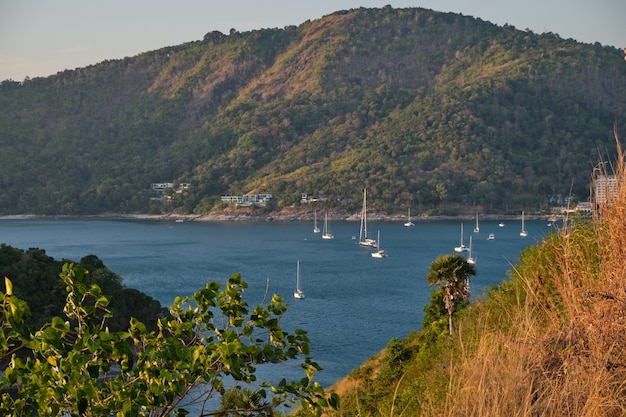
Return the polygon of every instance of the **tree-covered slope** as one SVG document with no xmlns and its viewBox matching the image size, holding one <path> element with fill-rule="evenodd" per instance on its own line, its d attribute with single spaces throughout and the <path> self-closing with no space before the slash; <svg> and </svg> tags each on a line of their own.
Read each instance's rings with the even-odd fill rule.
<svg viewBox="0 0 626 417">
<path fill-rule="evenodd" d="M 452 13 L 440 13 L 418 8 L 402 9 L 385 8 L 342 11 L 297 26 L 224 34 L 209 31 L 205 39 L 19 83 L 6 81 L 0 85 L 0 181 L 4 191 L 0 199 L 0 212 L 66 214 L 176 210 L 181 213 L 203 213 L 218 206 L 220 194 L 274 193 L 277 206 L 297 203 L 302 192 L 324 197 L 331 208 L 356 209 L 363 186 L 368 187 L 374 209 L 402 212 L 408 204 L 424 210 L 476 205 L 487 212 L 546 206 L 550 195 L 568 195 L 571 186 L 575 195 L 586 200 L 590 173 L 600 154 L 611 148 L 613 121 L 624 122 L 626 67 L 617 48 L 583 44 L 548 33 L 540 35 Z M 150 182 L 190 182 L 190 189 L 164 204 L 150 200 Z"/>
<path fill-rule="evenodd" d="M 34 248 L 23 250 L 0 244 L 0 277 L 11 280 L 14 294 L 26 302 L 30 308 L 30 314 L 24 323 L 33 331 L 55 316 L 62 316 L 67 297 L 66 286 L 59 276 L 64 264 L 74 262 L 69 260 L 56 260 L 46 254 L 45 250 Z M 132 316 L 141 321 L 149 328 L 155 331 L 157 319 L 168 315 L 167 309 L 162 307 L 158 301 L 136 289 L 126 287 L 122 282 L 122 278 L 108 269 L 96 255 L 82 257 L 79 264 L 89 272 L 88 285 L 94 284 L 100 287 L 103 294 L 111 298 L 108 308 L 114 316 L 107 322 L 112 331 L 126 330 Z"/>
</svg>

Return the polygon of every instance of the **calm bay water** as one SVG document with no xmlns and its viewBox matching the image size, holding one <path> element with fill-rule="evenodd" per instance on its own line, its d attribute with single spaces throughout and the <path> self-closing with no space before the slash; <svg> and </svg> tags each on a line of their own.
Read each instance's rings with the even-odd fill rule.
<svg viewBox="0 0 626 417">
<path fill-rule="evenodd" d="M 369 223 L 374 236 L 380 230 L 382 247 L 390 257 L 376 260 L 370 256 L 371 250 L 359 247 L 353 237 L 358 235 L 359 224 L 355 222 L 334 222 L 329 225 L 336 239 L 324 240 L 313 232 L 313 224 L 308 222 L 280 223 L 231 223 L 77 220 L 0 220 L 0 242 L 22 249 L 39 248 L 56 259 L 80 260 L 83 256 L 94 254 L 110 269 L 121 276 L 125 285 L 143 291 L 168 307 L 176 295 L 190 295 L 210 281 L 225 282 L 233 273 L 240 272 L 249 285 L 245 299 L 251 307 L 262 302 L 268 278 L 271 292 L 283 296 L 291 304 L 281 323 L 287 330 L 306 329 L 311 340 L 311 355 L 324 368 L 315 378 L 324 386 L 329 386 L 385 347 L 392 337 L 402 338 L 419 328 L 431 293 L 425 279 L 430 263 L 440 254 L 451 253 L 460 240 L 460 221 L 439 221 L 417 222 L 415 227 L 408 228 L 399 223 Z M 472 295 L 478 294 L 485 288 L 503 280 L 523 248 L 541 241 L 550 229 L 544 221 L 526 221 L 527 237 L 519 237 L 520 221 L 508 221 L 503 228 L 494 221 L 481 222 L 480 233 L 473 233 L 474 221 L 465 221 L 465 245 L 472 234 L 477 274 L 471 281 Z M 281 378 L 293 379 L 302 377 L 301 371 L 289 364 L 270 364 L 259 370 L 260 376 L 276 382 Z M 297 260 L 300 260 L 301 286 L 307 296 L 304 300 L 293 300 Z M 486 240 L 489 233 L 495 233 L 495 240 Z"/>
</svg>

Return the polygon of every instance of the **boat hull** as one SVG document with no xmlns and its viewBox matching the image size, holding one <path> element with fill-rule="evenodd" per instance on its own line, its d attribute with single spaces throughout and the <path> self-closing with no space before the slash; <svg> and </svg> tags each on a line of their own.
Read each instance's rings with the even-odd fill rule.
<svg viewBox="0 0 626 417">
<path fill-rule="evenodd" d="M 358 244 L 363 247 L 371 247 L 375 248 L 377 247 L 377 243 L 375 240 L 371 239 L 367 239 L 363 241 L 358 242 L 360 243 Z"/>
</svg>

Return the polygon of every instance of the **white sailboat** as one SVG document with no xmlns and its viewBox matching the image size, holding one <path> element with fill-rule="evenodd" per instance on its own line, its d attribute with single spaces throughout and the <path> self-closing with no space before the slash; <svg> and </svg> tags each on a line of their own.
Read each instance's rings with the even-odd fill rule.
<svg viewBox="0 0 626 417">
<path fill-rule="evenodd" d="M 377 250 L 376 251 L 371 253 L 371 256 L 374 258 L 383 258 L 387 257 L 387 255 L 384 250 L 380 248 L 380 231 L 378 231 L 378 235 L 376 247 Z"/>
<path fill-rule="evenodd" d="M 328 225 L 327 213 L 325 213 L 324 227 L 323 228 L 322 239 L 331 240 L 329 239 L 334 239 L 334 235 L 331 233 L 330 233 Z"/>
<path fill-rule="evenodd" d="M 364 187 L 363 200 L 363 204 L 361 216 L 361 220 L 359 238 L 358 242 L 360 246 L 369 247 L 376 247 L 376 241 L 368 237 L 367 226 L 367 207 L 366 203 L 367 199 L 366 189 Z"/>
<path fill-rule="evenodd" d="M 320 233 L 320 230 L 317 224 L 317 220 L 316 209 L 314 212 L 314 227 L 313 232 L 316 233 Z"/>
<path fill-rule="evenodd" d="M 476 213 L 475 225 L 474 232 L 475 233 L 479 233 L 480 229 L 479 227 L 478 214 Z"/>
<path fill-rule="evenodd" d="M 297 299 L 304 299 L 305 297 L 304 292 L 301 290 L 300 285 L 300 263 L 298 259 L 297 264 L 296 284 L 296 288 L 294 292 L 294 298 Z"/>
<path fill-rule="evenodd" d="M 525 228 L 524 213 L 524 211 L 522 211 L 522 216 L 521 227 L 520 236 L 525 237 L 528 235 L 528 234 Z"/>
<path fill-rule="evenodd" d="M 416 225 L 411 221 L 410 207 L 408 210 L 408 221 L 404 223 L 405 228 L 406 227 L 411 227 Z"/>
<path fill-rule="evenodd" d="M 470 234 L 469 243 L 469 252 L 467 260 L 468 263 L 474 265 L 476 264 L 476 259 L 477 258 L 473 257 L 472 241 L 472 237 Z"/>
<path fill-rule="evenodd" d="M 470 249 L 465 245 L 464 244 L 463 223 L 462 222 L 461 225 L 461 231 L 460 246 L 455 247 L 454 250 L 457 252 L 466 252 Z"/>
</svg>

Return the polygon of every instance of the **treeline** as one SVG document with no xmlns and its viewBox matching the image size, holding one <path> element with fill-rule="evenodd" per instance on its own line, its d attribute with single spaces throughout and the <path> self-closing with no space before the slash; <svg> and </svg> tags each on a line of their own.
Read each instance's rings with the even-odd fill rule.
<svg viewBox="0 0 626 417">
<path fill-rule="evenodd" d="M 23 250 L 1 243 L 0 248 L 0 277 L 12 280 L 14 294 L 27 303 L 31 310 L 24 323 L 33 330 L 40 328 L 42 324 L 50 322 L 51 318 L 64 316 L 63 308 L 66 304 L 67 293 L 66 286 L 59 276 L 65 263 L 75 262 L 68 260 L 57 260 L 47 255 L 43 249 L 34 248 Z M 87 276 L 88 284 L 98 285 L 104 295 L 110 297 L 109 307 L 112 316 L 107 322 L 111 331 L 127 330 L 131 317 L 141 320 L 149 329 L 156 329 L 157 318 L 169 315 L 167 309 L 163 308 L 158 301 L 138 290 L 126 287 L 121 277 L 108 269 L 96 255 L 89 255 L 84 257 L 77 263 L 90 272 Z"/>
<path fill-rule="evenodd" d="M 221 208 L 221 194 L 271 193 L 277 197 L 270 209 L 297 204 L 303 192 L 324 198 L 327 208 L 358 209 L 359 193 L 367 185 L 373 210 L 403 213 L 408 205 L 418 212 L 444 213 L 468 209 L 492 212 L 518 211 L 522 208 L 545 208 L 569 194 L 587 200 L 591 170 L 613 145 L 612 123 L 624 124 L 626 69 L 620 49 L 562 39 L 551 33 L 537 34 L 508 26 L 500 27 L 476 18 L 415 8 L 401 9 L 385 8 L 341 11 L 297 26 L 223 34 L 212 31 L 197 41 L 19 83 L 5 80 L 0 86 L 0 179 L 0 213 L 70 214 L 148 212 L 202 213 Z M 159 201 L 148 189 L 151 182 L 190 183 L 190 189 Z"/>
</svg>

